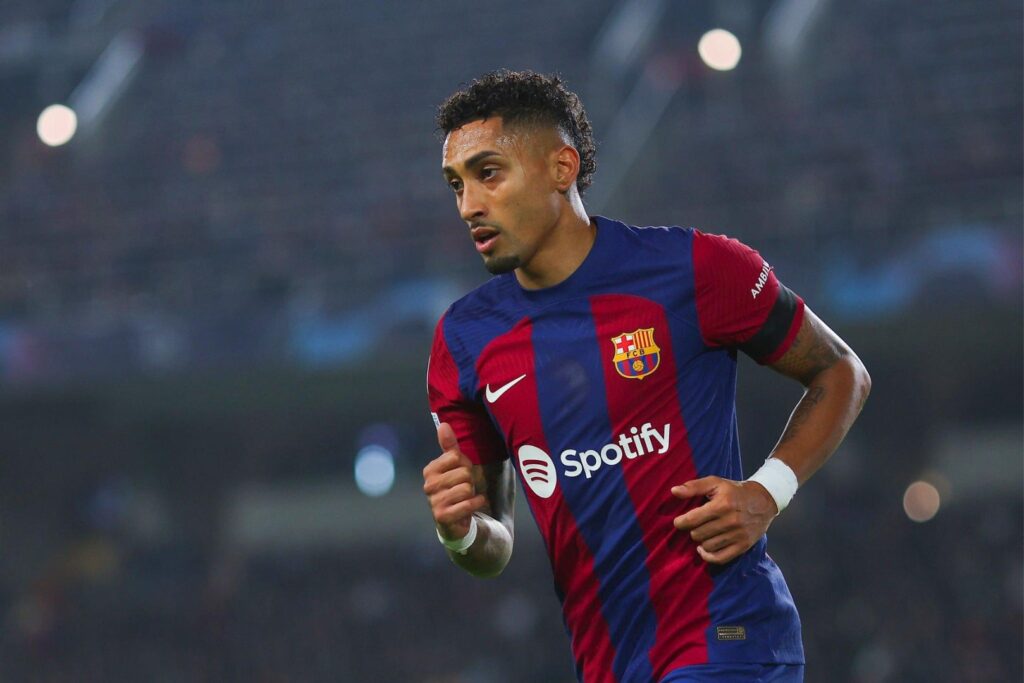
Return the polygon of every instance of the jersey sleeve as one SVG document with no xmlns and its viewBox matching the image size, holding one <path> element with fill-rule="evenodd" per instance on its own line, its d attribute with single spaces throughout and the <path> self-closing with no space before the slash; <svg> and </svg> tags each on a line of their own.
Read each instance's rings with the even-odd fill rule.
<svg viewBox="0 0 1024 683">
<path fill-rule="evenodd" d="M 739 348 L 760 364 L 770 364 L 782 357 L 792 344 L 800 327 L 804 313 L 804 301 L 778 281 L 772 267 L 755 250 L 736 240 L 720 235 L 707 234 L 694 230 L 693 265 L 696 293 L 696 304 L 700 331 L 706 346 Z"/>
<path fill-rule="evenodd" d="M 428 399 L 435 426 L 443 422 L 450 423 L 463 453 L 475 464 L 480 465 L 500 461 L 508 457 L 503 440 L 497 432 L 486 411 L 481 404 L 464 396 L 459 383 L 459 370 L 446 341 L 444 333 L 444 320 L 443 316 L 436 328 L 428 365 L 427 378 Z"/>
</svg>

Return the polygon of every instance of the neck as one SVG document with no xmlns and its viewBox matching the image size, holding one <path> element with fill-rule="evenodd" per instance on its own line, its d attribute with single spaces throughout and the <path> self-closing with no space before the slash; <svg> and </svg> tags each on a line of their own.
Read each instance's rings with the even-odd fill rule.
<svg viewBox="0 0 1024 683">
<path fill-rule="evenodd" d="M 539 289 L 554 286 L 568 278 L 584 262 L 596 239 L 596 227 L 587 214 L 578 193 L 571 192 L 548 237 L 527 264 L 516 269 L 515 274 L 520 285 L 526 289 Z"/>
</svg>

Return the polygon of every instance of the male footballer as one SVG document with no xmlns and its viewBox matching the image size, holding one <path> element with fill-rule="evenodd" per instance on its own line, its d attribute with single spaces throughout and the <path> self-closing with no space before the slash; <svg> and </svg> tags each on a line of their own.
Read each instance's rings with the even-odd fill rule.
<svg viewBox="0 0 1024 683">
<path fill-rule="evenodd" d="M 581 199 L 597 166 L 591 128 L 579 99 L 556 76 L 504 71 L 485 75 L 444 101 L 437 120 L 444 135 L 442 170 L 473 243 L 493 278 L 450 306 L 437 325 L 428 368 L 428 393 L 442 453 L 424 468 L 424 487 L 440 539 L 454 563 L 473 575 L 488 577 L 501 573 L 512 553 L 514 480 L 518 477 L 547 548 L 580 682 L 590 683 L 802 681 L 804 664 L 799 617 L 783 575 L 766 552 L 766 528 L 836 449 L 856 418 L 870 390 L 870 377 L 856 354 L 787 287 L 756 251 L 733 239 L 680 227 L 641 228 L 587 213 Z M 735 408 L 737 350 L 806 387 L 765 464 L 748 478 L 742 474 Z"/>
</svg>

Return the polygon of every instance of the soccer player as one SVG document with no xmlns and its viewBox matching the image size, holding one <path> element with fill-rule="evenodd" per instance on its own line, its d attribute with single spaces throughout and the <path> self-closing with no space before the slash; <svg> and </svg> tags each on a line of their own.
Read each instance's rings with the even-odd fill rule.
<svg viewBox="0 0 1024 683">
<path fill-rule="evenodd" d="M 798 614 L 779 568 L 766 553 L 766 529 L 801 486 L 836 449 L 858 414 L 870 389 L 869 375 L 854 352 L 783 284 L 757 252 L 733 239 L 680 227 L 638 228 L 586 212 L 581 197 L 596 167 L 591 128 L 580 101 L 557 77 L 504 71 L 483 76 L 443 102 L 437 120 L 444 135 L 443 172 L 472 241 L 493 278 L 450 306 L 437 325 L 428 368 L 428 394 L 442 454 L 424 468 L 424 485 L 440 540 L 456 565 L 481 578 L 499 575 L 512 554 L 514 481 L 517 475 L 546 545 L 580 682 L 801 681 L 804 661 Z M 806 389 L 764 465 L 749 479 L 742 475 L 735 410 L 737 350 L 801 383 Z"/>
</svg>

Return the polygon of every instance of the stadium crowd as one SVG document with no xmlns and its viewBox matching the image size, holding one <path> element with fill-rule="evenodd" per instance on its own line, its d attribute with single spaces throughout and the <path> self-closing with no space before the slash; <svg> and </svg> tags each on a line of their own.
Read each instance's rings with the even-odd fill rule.
<svg viewBox="0 0 1024 683">
<path fill-rule="evenodd" d="M 12 379 L 54 378 L 104 369 L 154 370 L 202 367 L 234 357 L 252 363 L 294 356 L 292 340 L 303 321 L 341 317 L 381 291 L 423 276 L 473 283 L 482 277 L 440 181 L 432 109 L 453 84 L 501 63 L 545 69 L 547 45 L 559 45 L 558 67 L 573 84 L 584 85 L 593 43 L 614 2 L 595 3 L 580 17 L 573 2 L 539 3 L 549 20 L 534 24 L 522 6 L 459 13 L 459 31 L 482 35 L 495 21 L 522 41 L 498 41 L 490 54 L 460 53 L 454 71 L 447 50 L 421 52 L 415 45 L 450 42 L 452 19 L 411 5 L 398 12 L 363 5 L 247 0 L 227 3 L 180 3 L 152 14 L 137 29 L 147 46 L 144 64 L 100 128 L 72 149 L 45 149 L 28 125 L 13 126 L 0 174 L 0 371 Z M 967 6 L 952 0 L 924 3 L 898 0 L 838 6 L 818 25 L 805 47 L 805 62 L 780 72 L 767 46 L 754 41 L 743 68 L 726 78 L 695 63 L 691 45 L 701 26 L 692 14 L 671 6 L 648 41 L 636 79 L 675 79 L 682 87 L 620 186 L 608 190 L 608 208 L 640 224 L 678 221 L 733 235 L 784 259 L 792 243 L 817 250 L 822 259 L 789 259 L 786 280 L 818 292 L 836 254 L 854 250 L 874 262 L 936 230 L 992 229 L 1011 237 L 1022 219 L 1019 203 L 1019 26 L 1005 19 L 1020 9 L 1006 0 Z M 47 31 L 57 36 L 69 22 L 55 2 L 10 6 L 7 21 L 37 12 Z M 599 147 L 617 110 L 596 95 L 593 111 Z M 753 37 L 771 2 L 751 3 L 743 22 Z M 388 50 L 375 49 L 382 24 L 394 39 Z M 610 177 L 617 159 L 598 157 Z"/>
</svg>

